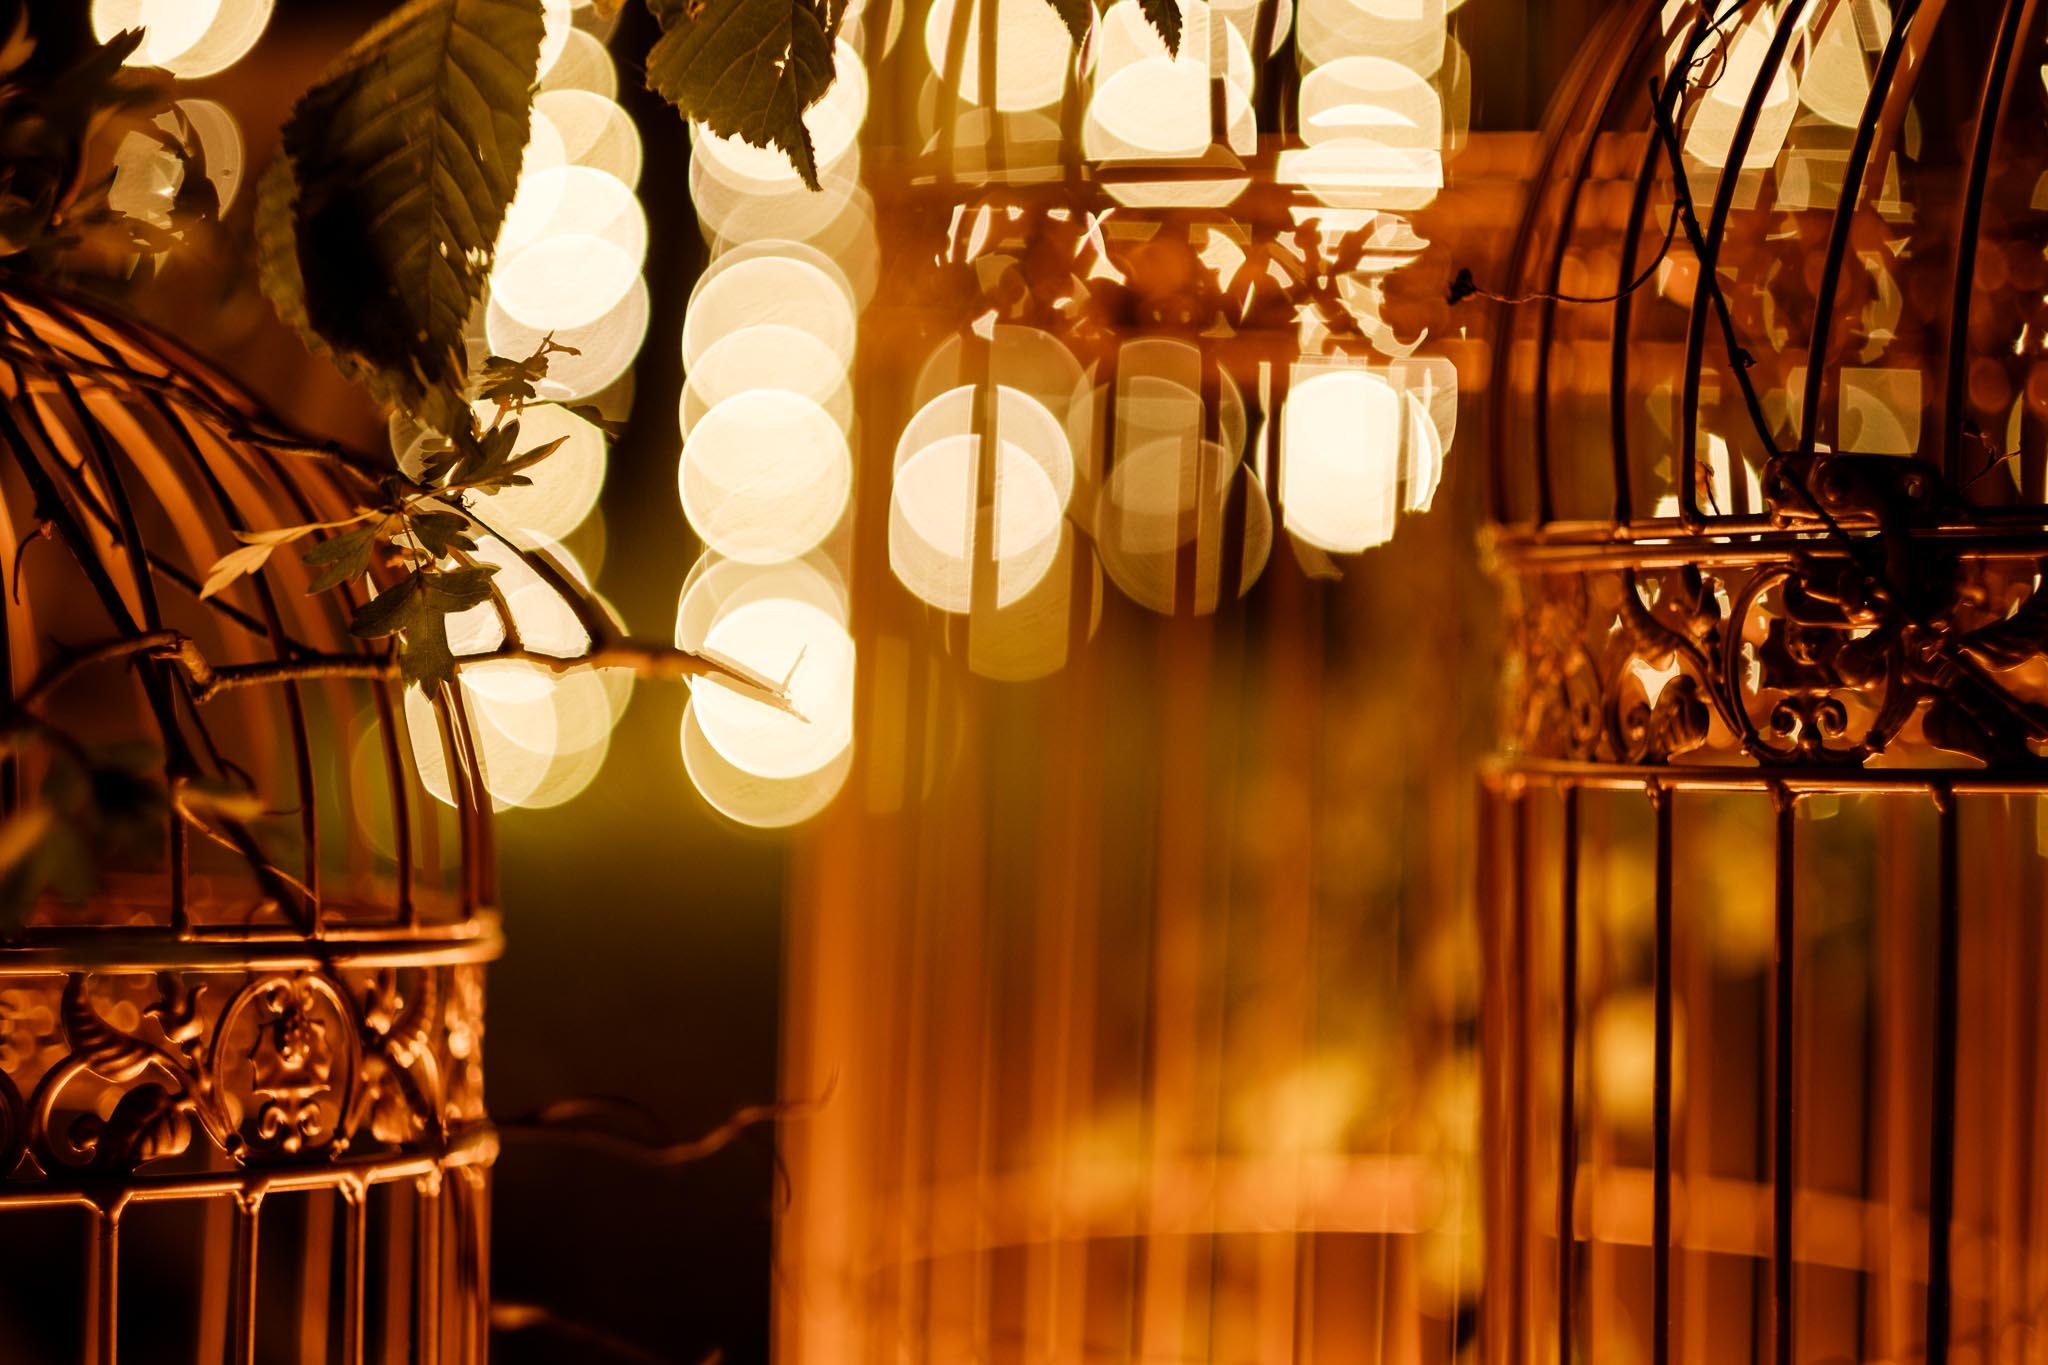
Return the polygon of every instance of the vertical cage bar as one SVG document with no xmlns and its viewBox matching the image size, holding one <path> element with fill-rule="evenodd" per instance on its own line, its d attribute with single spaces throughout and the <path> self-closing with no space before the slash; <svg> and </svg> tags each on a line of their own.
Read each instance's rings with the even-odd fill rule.
<svg viewBox="0 0 2048 1365">
<path fill-rule="evenodd" d="M 368 1200 L 368 1190 L 361 1182 L 349 1181 L 338 1187 L 343 1204 L 342 1285 L 339 1310 L 341 1326 L 340 1359 L 343 1365 L 364 1365 L 364 1274 Z"/>
<path fill-rule="evenodd" d="M 1796 885 L 1795 800 L 1781 783 L 1771 789 L 1775 808 L 1775 929 L 1772 1027 L 1774 1063 L 1774 1092 L 1772 1106 L 1773 1298 L 1776 1365 L 1792 1365 L 1794 1359 L 1794 1240 L 1793 1217 L 1796 1182 L 1793 1151 L 1795 1038 Z"/>
<path fill-rule="evenodd" d="M 1948 1360 L 1951 1310 L 1951 1229 L 1954 1203 L 1959 950 L 1958 863 L 1958 824 L 1954 791 L 1937 788 L 1934 794 L 1939 823 L 1938 938 L 1931 1121 L 1926 1326 L 1927 1365 L 1943 1365 Z"/>
<path fill-rule="evenodd" d="M 438 1170 L 418 1180 L 415 1222 L 416 1258 L 415 1324 L 416 1338 L 413 1360 L 418 1365 L 433 1365 L 441 1359 L 439 1308 L 441 1280 L 440 1235 L 442 1215 L 440 1174 Z"/>
<path fill-rule="evenodd" d="M 1480 1102 L 1482 1168 L 1480 1188 L 1482 1226 L 1498 1230 L 1482 1247 L 1483 1280 L 1486 1285 L 1500 1284 L 1508 1247 L 1526 1231 L 1516 1211 L 1507 1205 L 1499 1173 L 1512 1154 L 1504 1150 L 1503 1076 L 1506 1026 L 1501 1007 L 1506 988 L 1503 952 L 1488 951 L 1482 959 L 1480 1026 L 1482 1052 L 1487 1057 Z M 1499 944 L 1503 932 L 1499 851 L 1502 789 L 1491 783 L 1481 783 L 1476 842 L 1482 853 L 1477 866 L 1478 929 L 1484 943 Z M 1490 1361 L 1502 1355 L 1507 1337 L 1501 1309 L 1502 1296 L 1490 1292 L 1482 1296 L 1480 1314 L 1485 1355 Z M 1457 1353 L 1455 1323 L 1446 1356 Z"/>
<path fill-rule="evenodd" d="M 1510 1320 L 1511 1361 L 1522 1362 L 1530 1339 L 1527 1301 L 1529 1274 L 1528 1236 L 1523 1235 L 1532 1220 L 1529 1199 L 1531 1063 L 1529 978 L 1531 974 L 1529 834 L 1530 804 L 1526 787 L 1518 785 L 1513 793 L 1512 857 L 1513 877 L 1511 939 L 1508 1019 L 1514 1032 L 1510 1044 L 1515 1058 L 1509 1092 L 1510 1154 L 1508 1203 L 1517 1229 L 1511 1245 Z"/>
<path fill-rule="evenodd" d="M 1654 1017 L 1652 1272 L 1652 1365 L 1669 1365 L 1671 1334 L 1671 1246 L 1673 1042 L 1673 941 L 1672 908 L 1673 808 L 1669 791 L 1654 781 L 1648 787 L 1655 823 Z"/>
<path fill-rule="evenodd" d="M 236 1199 L 235 1236 L 230 1274 L 229 1360 L 236 1365 L 256 1365 L 256 1332 L 259 1216 L 264 1192 L 260 1190 L 243 1191 Z"/>
<path fill-rule="evenodd" d="M 1573 1358 L 1576 1237 L 1575 1210 L 1577 1162 L 1576 1062 L 1578 1018 L 1579 850 L 1579 787 L 1570 784 L 1563 790 L 1562 877 L 1560 927 L 1560 992 L 1562 1013 L 1560 1035 L 1560 1105 L 1557 1211 L 1557 1332 L 1559 1365 L 1569 1365 Z"/>
<path fill-rule="evenodd" d="M 97 1210 L 97 1260 L 96 1291 L 98 1358 L 102 1365 L 113 1365 L 117 1358 L 117 1343 L 119 1284 L 119 1224 L 124 1205 L 119 1199 Z"/>
</svg>

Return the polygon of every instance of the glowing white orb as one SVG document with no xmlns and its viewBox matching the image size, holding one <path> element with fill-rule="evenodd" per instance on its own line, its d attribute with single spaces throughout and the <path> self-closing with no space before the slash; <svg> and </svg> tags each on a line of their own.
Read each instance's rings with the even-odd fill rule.
<svg viewBox="0 0 2048 1365">
<path fill-rule="evenodd" d="M 1042 0 L 996 0 L 996 46 L 999 56 L 995 71 L 994 107 L 1007 113 L 1033 110 L 1055 103 L 1062 93 L 1073 48 L 1070 33 L 1054 9 Z M 954 0 L 936 0 L 927 12 L 924 34 L 926 54 L 935 72 L 955 69 L 949 58 L 957 7 Z M 960 98 L 972 106 L 985 104 L 980 85 L 979 24 L 984 5 L 976 3 L 969 6 L 962 60 L 958 62 Z"/>
<path fill-rule="evenodd" d="M 140 27 L 146 32 L 142 44 L 129 60 L 130 65 L 160 67 L 179 79 L 196 79 L 221 72 L 245 57 L 265 31 L 275 0 L 92 0 L 91 20 L 95 35 L 102 43 L 120 31 Z"/>
<path fill-rule="evenodd" d="M 750 390 L 773 389 L 792 392 L 822 407 L 843 432 L 851 429 L 852 399 L 844 364 L 827 343 L 811 333 L 782 323 L 743 327 L 711 343 L 688 372 L 680 405 L 680 425 L 685 438 L 708 412 L 722 402 Z"/>
<path fill-rule="evenodd" d="M 531 405 L 518 415 L 519 433 L 514 452 L 520 455 L 560 438 L 561 443 L 551 454 L 524 472 L 531 484 L 473 495 L 477 514 L 495 530 L 535 543 L 561 539 L 582 523 L 595 506 L 603 484 L 607 462 L 605 434 L 594 424 L 556 404 Z M 485 424 L 496 416 L 496 404 L 480 401 L 473 408 Z"/>
<path fill-rule="evenodd" d="M 246 172 L 244 143 L 239 123 L 226 107 L 212 100 L 190 98 L 176 101 L 173 106 L 175 113 L 182 116 L 197 141 L 206 176 L 212 183 L 220 212 L 225 213 L 238 194 Z M 168 113 L 155 119 L 156 126 L 175 132 L 175 117 Z"/>
<path fill-rule="evenodd" d="M 685 369 L 695 369 L 710 345 L 750 325 L 783 325 L 810 333 L 826 345 L 843 370 L 853 359 L 857 329 L 852 291 L 836 266 L 815 248 L 792 242 L 763 241 L 738 248 L 715 261 L 698 280 L 686 308 L 682 340 Z"/>
<path fill-rule="evenodd" d="M 1343 368 L 1320 371 L 1295 383 L 1287 394 L 1281 416 L 1280 459 L 1280 496 L 1286 527 L 1294 535 L 1332 553 L 1355 553 L 1392 539 L 1400 499 L 1406 403 L 1386 379 L 1361 369 Z"/>
<path fill-rule="evenodd" d="M 890 507 L 890 558 L 892 570 L 908 591 L 942 611 L 965 612 L 971 609 L 979 538 L 978 494 L 980 437 L 958 434 L 921 445 L 902 459 L 896 468 Z M 1038 459 L 1006 438 L 991 478 L 990 541 L 986 551 L 999 608 L 1016 602 L 1043 578 L 1056 557 L 1063 522 L 1061 496 Z"/>
<path fill-rule="evenodd" d="M 1241 554 L 1230 572 L 1231 594 L 1240 596 L 1256 582 L 1269 558 L 1273 535 L 1271 512 L 1258 476 L 1212 442 L 1193 450 L 1160 442 L 1120 461 L 1102 490 L 1094 516 L 1095 543 L 1104 569 L 1128 599 L 1158 614 L 1212 614 L 1223 600 L 1230 519 L 1236 515 L 1242 528 Z"/>
<path fill-rule="evenodd" d="M 712 550 L 743 562 L 765 564 L 805 554 L 839 524 L 851 490 L 852 462 L 845 435 L 829 413 L 814 402 L 788 390 L 756 389 L 737 394 L 712 407 L 692 428 L 684 444 L 678 473 L 682 504 L 690 524 Z"/>
<path fill-rule="evenodd" d="M 642 142 L 630 118 L 615 101 L 585 89 L 543 90 L 534 101 L 535 113 L 548 121 L 560 138 L 566 163 L 597 169 L 611 175 L 630 188 L 638 184 L 642 166 Z"/>
<path fill-rule="evenodd" d="M 572 28 L 564 34 L 561 52 L 539 77 L 539 89 L 544 92 L 565 89 L 582 89 L 612 99 L 617 97 L 617 73 L 609 53 L 602 41 L 586 30 Z"/>
<path fill-rule="evenodd" d="M 686 583 L 678 617 L 677 646 L 739 663 L 764 677 L 784 683 L 799 715 L 792 715 L 711 676 L 693 683 L 692 710 L 708 741 L 730 764 L 759 777 L 793 779 L 821 770 L 850 746 L 853 736 L 854 644 L 846 628 L 843 588 L 808 561 L 796 560 L 768 566 L 749 566 L 729 561 L 700 563 Z"/>
<path fill-rule="evenodd" d="M 541 0 L 543 28 L 535 79 L 544 79 L 565 52 L 569 34 L 573 29 L 572 0 Z"/>
<path fill-rule="evenodd" d="M 543 399 L 570 400 L 595 394 L 612 384 L 631 366 L 642 345 L 648 325 L 650 301 L 645 281 L 637 273 L 631 286 L 615 306 L 595 321 L 573 328 L 538 328 L 515 319 L 493 296 L 485 312 L 485 335 L 492 354 L 521 358 L 535 353 L 543 337 L 552 334 L 557 343 L 574 348 L 578 354 L 551 354 L 547 374 L 535 387 Z"/>
<path fill-rule="evenodd" d="M 1378 57 L 1352 55 L 1317 67 L 1303 77 L 1298 96 L 1299 124 L 1303 140 L 1311 146 L 1341 139 L 1362 139 L 1393 147 L 1438 149 L 1443 143 L 1443 111 L 1440 96 L 1425 78 L 1397 62 Z"/>
<path fill-rule="evenodd" d="M 853 751 L 850 745 L 817 771 L 794 778 L 770 778 L 751 773 L 727 760 L 707 738 L 697 718 L 694 702 L 685 705 L 680 744 L 686 771 L 695 789 L 716 811 L 740 824 L 765 829 L 783 828 L 803 822 L 822 811 L 840 791 L 851 768 Z"/>
<path fill-rule="evenodd" d="M 533 127 L 544 128 L 556 163 L 521 177 L 520 190 L 509 207 L 496 245 L 500 260 L 531 245 L 558 237 L 594 237 L 611 242 L 634 257 L 636 271 L 646 250 L 647 232 L 644 213 L 634 192 L 613 175 L 589 166 L 562 164 L 567 148 L 551 123 L 537 115 Z"/>
</svg>

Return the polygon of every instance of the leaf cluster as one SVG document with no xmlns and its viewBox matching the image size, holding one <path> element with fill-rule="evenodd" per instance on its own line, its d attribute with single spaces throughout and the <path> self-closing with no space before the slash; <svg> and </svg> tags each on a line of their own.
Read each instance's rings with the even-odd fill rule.
<svg viewBox="0 0 2048 1365">
<path fill-rule="evenodd" d="M 146 74 L 123 65 L 140 46 L 144 34 L 139 29 L 120 32 L 102 44 L 93 37 L 81 6 L 72 23 L 61 23 L 47 10 L 36 15 L 37 27 L 31 25 L 32 6 L 0 4 L 0 259 L 25 255 L 44 266 L 92 230 L 117 217 L 104 202 L 112 175 L 88 179 L 88 147 L 96 133 L 117 115 L 153 99 L 156 90 Z"/>
<path fill-rule="evenodd" d="M 328 531 L 300 553 L 311 574 L 309 596 L 364 580 L 378 566 L 399 571 L 399 580 L 354 609 L 350 634 L 367 641 L 395 639 L 402 679 L 432 692 L 452 678 L 456 661 L 448 642 L 446 618 L 492 600 L 494 565 L 476 562 L 478 524 L 469 511 L 468 498 L 531 484 L 530 470 L 558 450 L 566 438 L 556 438 L 521 450 L 519 414 L 532 402 L 553 354 L 577 353 L 548 336 L 532 355 L 519 360 L 491 355 L 482 366 L 480 399 L 496 402 L 495 416 L 484 424 L 465 403 L 466 422 L 453 436 L 431 439 L 423 449 L 417 479 L 395 472 L 377 487 L 381 497 L 344 519 L 235 534 L 241 545 L 214 563 L 200 592 L 206 598 L 262 568 L 276 549 Z"/>
</svg>

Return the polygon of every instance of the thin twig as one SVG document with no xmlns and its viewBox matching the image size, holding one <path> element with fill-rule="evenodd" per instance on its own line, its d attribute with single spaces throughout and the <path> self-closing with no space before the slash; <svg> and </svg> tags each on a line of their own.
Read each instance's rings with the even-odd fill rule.
<svg viewBox="0 0 2048 1365">
<path fill-rule="evenodd" d="M 733 661 L 670 646 L 623 637 L 574 655 L 560 656 L 512 646 L 456 658 L 458 668 L 479 663 L 506 661 L 526 663 L 560 673 L 585 667 L 628 669 L 641 678 L 670 680 L 708 677 L 799 719 L 806 719 L 793 703 L 785 686 Z M 172 638 L 154 643 L 161 656 L 178 660 L 189 676 L 194 703 L 204 704 L 226 691 L 247 687 L 328 678 L 395 680 L 401 676 L 399 663 L 393 655 L 333 653 L 307 654 L 288 659 L 247 664 L 212 665 L 189 638 L 167 631 Z"/>
<path fill-rule="evenodd" d="M 543 1107 L 531 1115 L 501 1121 L 496 1125 L 500 1135 L 586 1147 L 606 1151 L 645 1166 L 663 1167 L 682 1165 L 714 1155 L 760 1124 L 811 1116 L 830 1100 L 832 1086 L 817 1099 L 753 1105 L 740 1108 L 721 1125 L 693 1139 L 667 1141 L 621 1134 L 588 1122 L 605 1104 L 578 1098 Z"/>
<path fill-rule="evenodd" d="M 542 1328 L 588 1347 L 594 1347 L 612 1357 L 640 1365 L 678 1365 L 673 1359 L 650 1352 L 634 1343 L 596 1326 L 564 1317 L 541 1305 L 494 1297 L 490 1305 L 489 1320 L 493 1332 L 510 1333 Z M 698 1365 L 719 1365 L 723 1353 L 715 1349 Z"/>
<path fill-rule="evenodd" d="M 144 652 L 158 653 L 167 649 L 175 649 L 187 638 L 174 630 L 164 629 L 111 640 L 55 660 L 43 669 L 13 703 L 19 710 L 32 711 L 49 695 L 81 671 L 91 666 Z"/>
</svg>

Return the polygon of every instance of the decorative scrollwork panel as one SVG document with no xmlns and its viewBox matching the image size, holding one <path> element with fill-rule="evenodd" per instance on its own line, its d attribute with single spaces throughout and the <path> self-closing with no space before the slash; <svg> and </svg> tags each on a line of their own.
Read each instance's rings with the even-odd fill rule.
<svg viewBox="0 0 2048 1365">
<path fill-rule="evenodd" d="M 1934 543 L 1901 542 L 1885 550 L 1903 561 L 1888 579 L 1920 585 L 1912 594 L 1891 592 L 1849 556 L 1801 552 L 1776 560 L 1742 557 L 1719 563 L 1705 546 L 1698 563 L 1668 568 L 1624 561 L 1568 570 L 1527 563 L 1508 578 L 1510 657 L 1506 725 L 1519 757 L 1624 764 L 1755 764 L 1767 766 L 2024 766 L 2040 763 L 2048 731 L 2048 602 L 2041 559 L 2028 555 L 1957 553 Z"/>
<path fill-rule="evenodd" d="M 464 962 L 319 969 L 253 966 L 244 970 L 161 970 L 153 973 L 73 972 L 0 976 L 0 1175 L 10 1184 L 330 1161 L 345 1154 L 443 1151 L 465 1129 L 482 1127 L 482 965 Z"/>
</svg>

